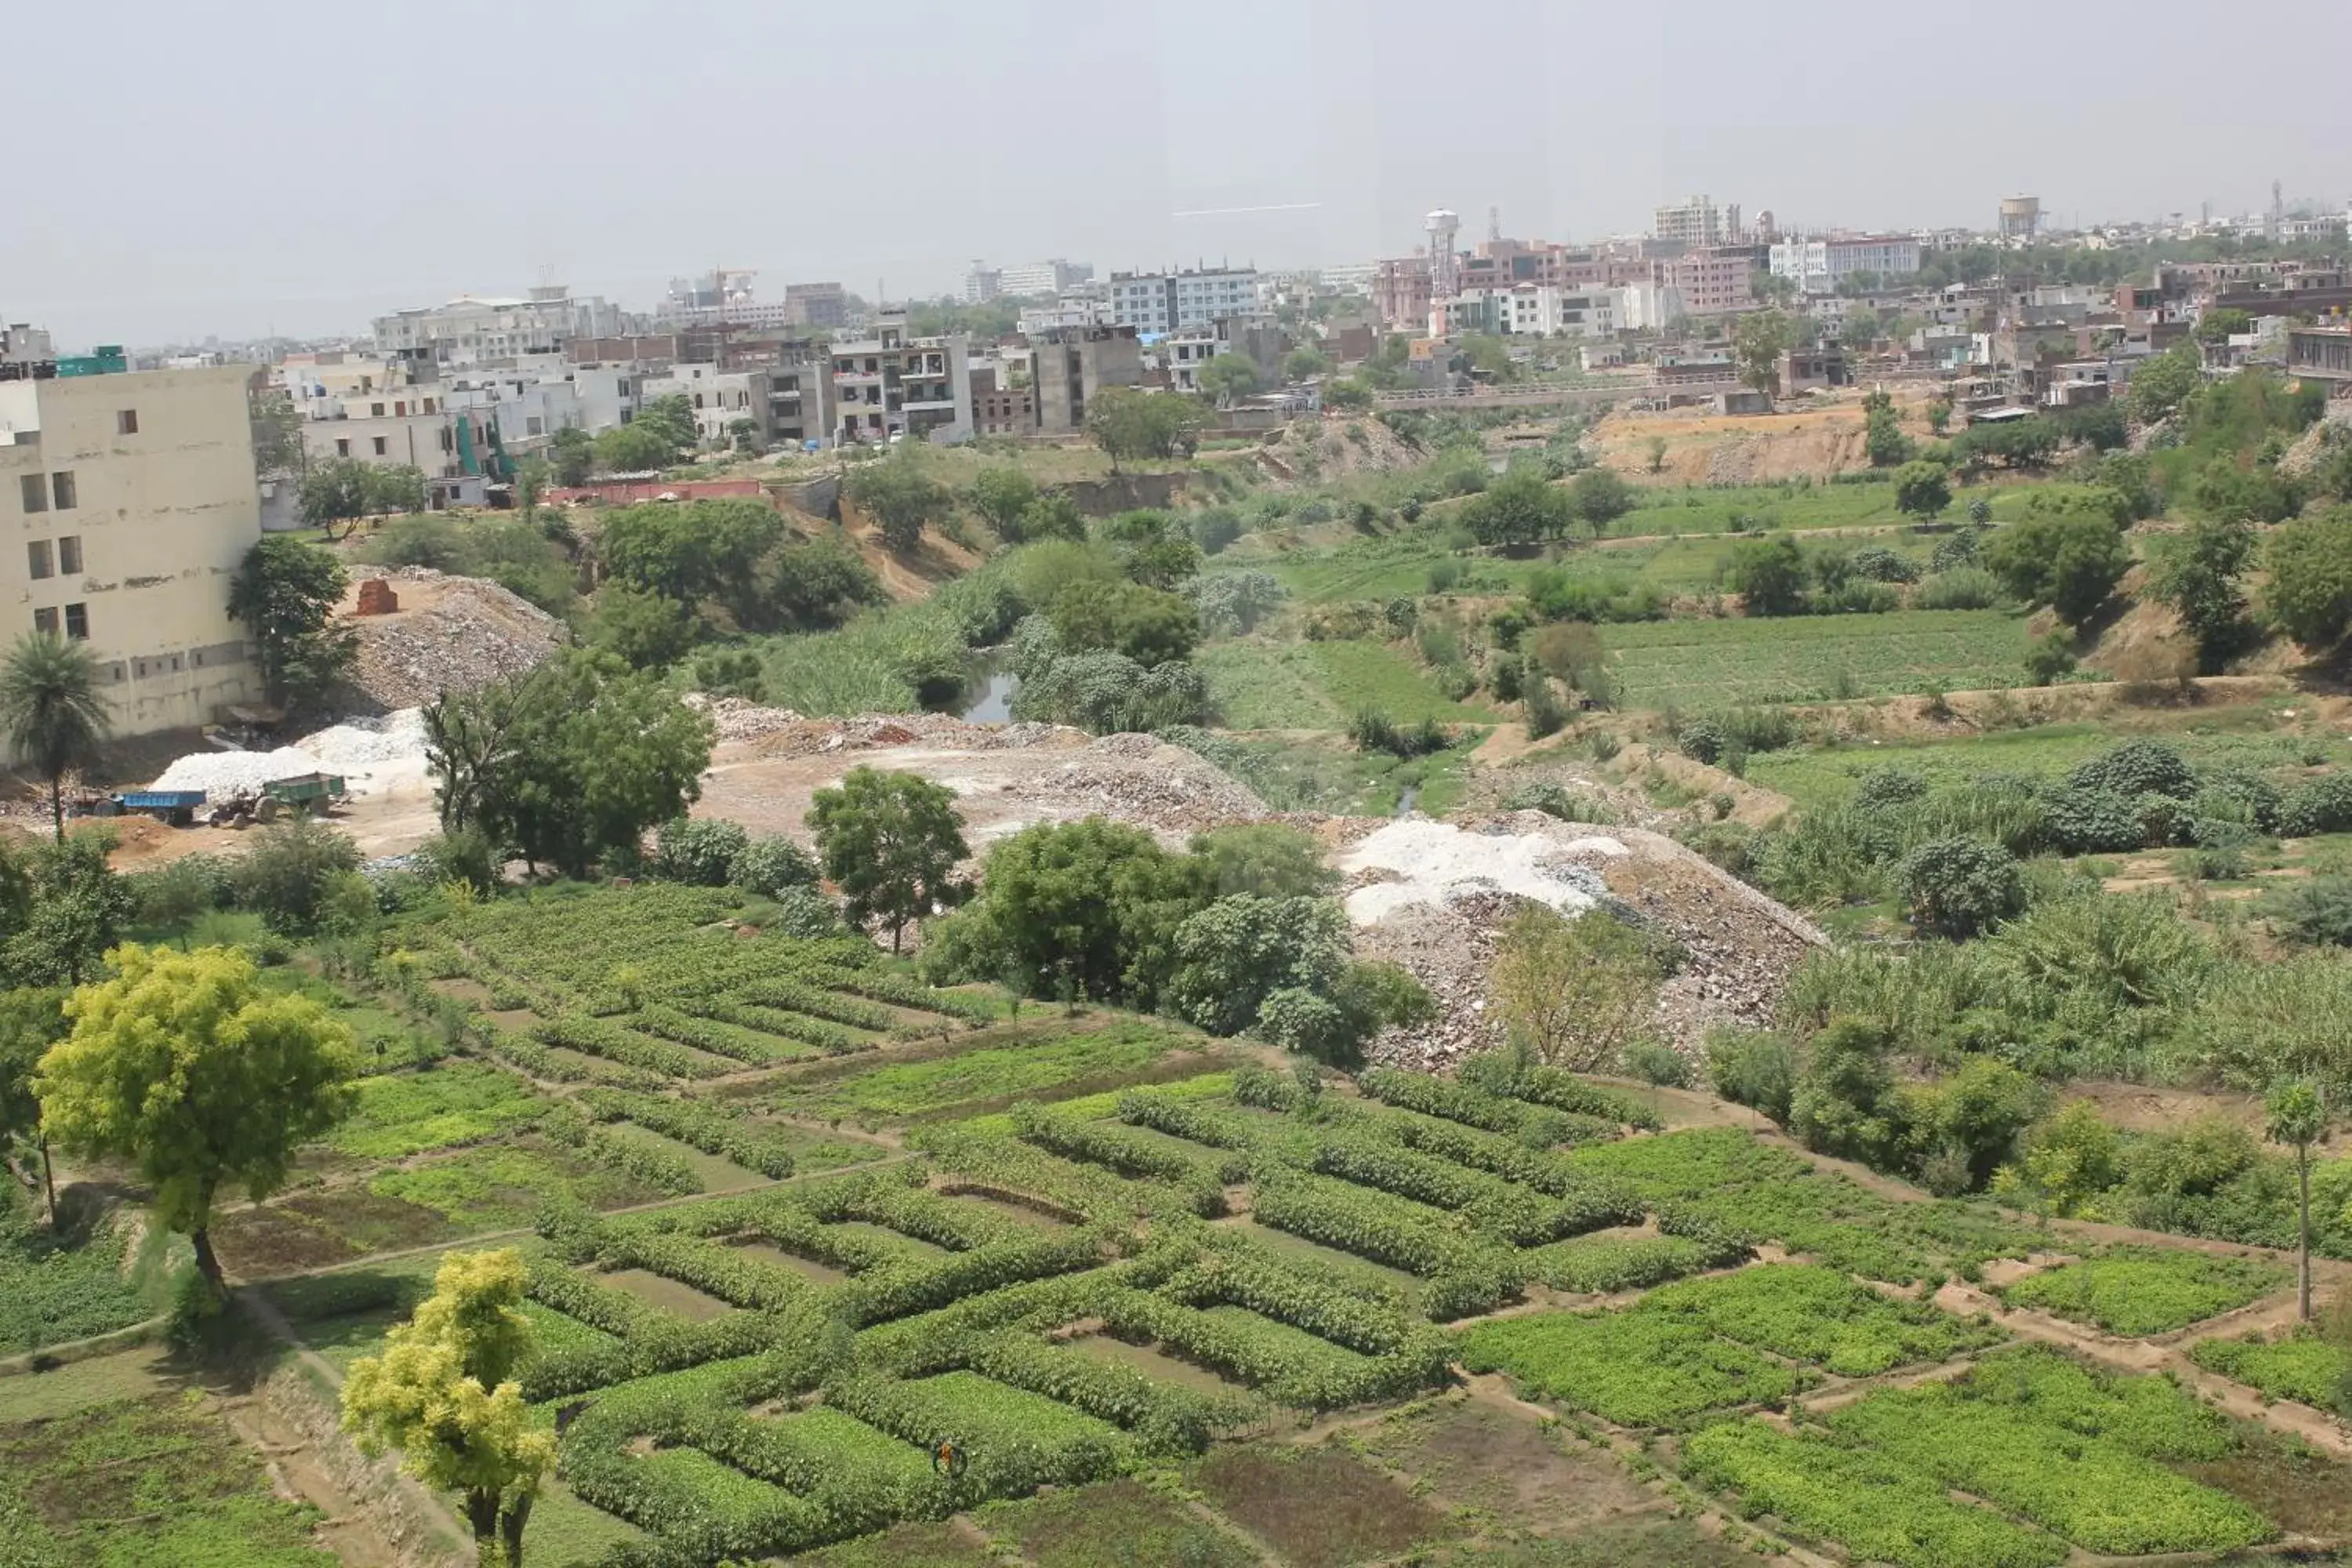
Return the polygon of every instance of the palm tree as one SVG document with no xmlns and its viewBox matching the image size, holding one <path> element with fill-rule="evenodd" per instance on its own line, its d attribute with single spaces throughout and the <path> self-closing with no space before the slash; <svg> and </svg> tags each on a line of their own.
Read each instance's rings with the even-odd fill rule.
<svg viewBox="0 0 2352 1568">
<path fill-rule="evenodd" d="M 0 663 L 0 730 L 13 755 L 48 780 L 56 840 L 63 842 L 62 778 L 67 772 L 91 760 L 109 726 L 107 700 L 100 693 L 98 664 L 85 643 L 64 641 L 52 633 L 39 632 L 21 637 Z"/>
</svg>

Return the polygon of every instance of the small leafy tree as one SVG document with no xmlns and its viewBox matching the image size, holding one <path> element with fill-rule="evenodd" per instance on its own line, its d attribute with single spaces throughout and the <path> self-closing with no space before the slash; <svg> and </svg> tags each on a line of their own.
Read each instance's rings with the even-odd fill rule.
<svg viewBox="0 0 2352 1568">
<path fill-rule="evenodd" d="M 1215 356 L 1197 372 L 1195 379 L 1202 393 L 1219 404 L 1234 402 L 1255 394 L 1261 384 L 1256 365 L 1245 354 L 1228 353 Z"/>
<path fill-rule="evenodd" d="M 2172 606 L 2188 630 L 2198 639 L 2200 659 L 2209 674 L 2216 671 L 2242 641 L 2247 630 L 2247 602 L 2239 584 L 2254 553 L 2253 529 L 2242 519 L 2207 518 L 2198 521 L 2159 557 L 2150 587 L 2155 598 Z"/>
<path fill-rule="evenodd" d="M 1895 474 L 1896 507 L 1902 513 L 1926 521 L 1940 515 L 1952 502 L 1948 471 L 1939 463 L 1915 461 L 1903 464 Z"/>
<path fill-rule="evenodd" d="M 1777 384 L 1779 358 L 1793 342 L 1793 331 L 1788 316 L 1776 310 L 1741 315 L 1734 324 L 1732 337 L 1734 358 L 1741 383 L 1760 393 L 1770 393 Z"/>
<path fill-rule="evenodd" d="M 2310 1205 L 2310 1168 L 2313 1147 L 2326 1137 L 2328 1116 L 2322 1089 L 2308 1079 L 2286 1079 L 2272 1086 L 2265 1099 L 2265 1137 L 2269 1141 L 2294 1150 L 2298 1181 L 2298 1316 L 2308 1322 L 2313 1313 L 2312 1294 Z"/>
<path fill-rule="evenodd" d="M 1969 837 L 1937 838 L 1919 845 L 1904 858 L 1899 875 L 1913 926 L 1919 932 L 1956 938 L 1972 937 L 2022 910 L 2025 896 L 2022 879 L 2014 857 L 2000 844 Z"/>
<path fill-rule="evenodd" d="M 1612 470 L 1596 467 L 1580 475 L 1569 486 L 1569 499 L 1576 516 L 1589 525 L 1596 537 L 1605 532 L 1609 524 L 1634 508 L 1636 498 L 1632 487 Z"/>
<path fill-rule="evenodd" d="M 253 635 L 266 687 L 273 702 L 302 702 L 316 697 L 350 668 L 357 652 L 357 632 L 336 619 L 336 609 L 350 578 L 332 554 L 287 535 L 265 536 L 249 550 L 230 589 L 229 614 L 245 623 Z"/>
<path fill-rule="evenodd" d="M 86 642 L 64 640 L 50 633 L 35 632 L 19 637 L 0 667 L 0 727 L 12 754 L 37 771 L 47 784 L 56 842 L 64 843 L 62 783 L 67 773 L 93 762 L 109 725 L 108 704 L 99 689 L 99 669 Z"/>
<path fill-rule="evenodd" d="M 950 512 L 951 497 L 944 488 L 924 477 L 908 459 L 896 458 L 858 469 L 845 485 L 848 500 L 872 521 L 887 549 L 904 555 L 919 547 L 924 529 L 945 520 Z"/>
<path fill-rule="evenodd" d="M 1864 397 L 1865 423 L 1864 451 L 1873 468 L 1893 468 L 1909 461 L 1914 452 L 1913 443 L 1904 434 L 1890 395 L 1875 390 Z"/>
<path fill-rule="evenodd" d="M 225 1281 L 209 1234 L 215 1203 L 226 1188 L 239 1187 L 257 1202 L 283 1185 L 296 1149 L 336 1125 L 352 1107 L 361 1061 L 349 1031 L 314 1000 L 261 986 L 252 961 L 237 949 L 210 948 L 181 952 L 126 943 L 110 954 L 111 975 L 78 990 L 64 1005 L 71 1033 L 44 1056 L 36 1080 L 46 1133 L 71 1152 L 129 1161 L 152 1192 L 157 1222 L 191 1237 L 199 1268 L 217 1292 Z"/>
<path fill-rule="evenodd" d="M 1735 547 L 1728 581 L 1742 596 L 1750 616 L 1780 616 L 1801 614 L 1806 606 L 1807 569 L 1801 551 L 1793 540 L 1784 535 L 1769 539 L 1744 541 Z"/>
<path fill-rule="evenodd" d="M 1504 927 L 1489 982 L 1503 1022 L 1512 1039 L 1549 1065 L 1582 1070 L 1601 1069 L 1617 1062 L 1625 1046 L 1645 1028 L 1664 973 L 1656 953 L 1641 934 L 1605 910 L 1593 908 L 1570 920 L 1544 906 L 1529 904 Z"/>
<path fill-rule="evenodd" d="M 66 1024 L 60 1005 L 66 994 L 61 989 L 22 987 L 0 993 L 0 1155 L 19 1138 L 39 1138 L 47 1214 L 53 1226 L 56 1221 L 56 1195 L 47 1139 L 40 1136 L 41 1107 L 33 1082 L 41 1058 L 65 1033 Z"/>
<path fill-rule="evenodd" d="M 985 468 L 974 480 L 971 489 L 971 506 L 1006 542 L 1020 542 L 1027 536 L 1023 525 L 1025 515 L 1039 497 L 1036 486 L 1024 471 L 1013 468 Z"/>
<path fill-rule="evenodd" d="M 862 767 L 852 770 L 838 787 L 817 790 L 808 818 L 825 875 L 841 889 L 851 918 L 861 923 L 877 918 L 888 927 L 894 953 L 900 949 L 905 924 L 950 900 L 952 869 L 969 852 L 950 790 L 913 774 Z"/>
<path fill-rule="evenodd" d="M 1196 399 L 1115 386 L 1099 389 L 1091 402 L 1086 420 L 1086 432 L 1111 459 L 1114 473 L 1122 462 L 1190 457 L 1208 419 Z"/>
<path fill-rule="evenodd" d="M 515 1376 L 533 1349 L 533 1329 L 521 1310 L 527 1276 L 520 1253 L 505 1250 L 446 1256 L 437 1269 L 434 1291 L 407 1322 L 391 1330 L 382 1355 L 354 1362 L 342 1394 L 343 1426 L 370 1454 L 398 1447 L 409 1473 L 433 1489 L 462 1492 L 481 1568 L 523 1568 L 523 1534 L 543 1477 L 555 1458 L 556 1435 L 535 1427 Z"/>
<path fill-rule="evenodd" d="M 556 484 L 569 488 L 581 486 L 587 482 L 595 463 L 595 440 L 586 431 L 576 426 L 568 426 L 558 431 L 550 438 L 548 460 Z"/>
</svg>

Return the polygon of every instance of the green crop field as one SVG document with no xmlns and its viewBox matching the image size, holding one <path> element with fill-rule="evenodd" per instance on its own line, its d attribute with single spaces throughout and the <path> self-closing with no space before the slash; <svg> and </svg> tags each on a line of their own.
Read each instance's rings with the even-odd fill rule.
<svg viewBox="0 0 2352 1568">
<path fill-rule="evenodd" d="M 2022 618 L 2002 612 L 1988 611 L 1906 611 L 1874 615 L 1689 620 L 1608 626 L 1601 630 L 1632 708 L 1701 710 L 1738 703 L 1805 702 L 1916 691 L 1931 683 L 1949 690 L 2019 685 L 2027 642 Z"/>
<path fill-rule="evenodd" d="M 1208 645 L 1196 657 L 1207 679 L 1212 701 L 1224 727 L 1242 730 L 1343 729 L 1357 712 L 1370 709 L 1404 724 L 1430 718 L 1444 722 L 1492 722 L 1496 715 L 1484 707 L 1448 700 L 1434 686 L 1430 672 L 1403 652 L 1381 644 L 1350 640 L 1278 643 L 1257 639 L 1238 639 Z"/>
<path fill-rule="evenodd" d="M 2298 1531 L 2262 1481 L 2270 1439 L 2150 1378 L 2016 1344 L 2001 1321 L 1947 1311 L 1921 1286 L 2048 1250 L 2050 1233 L 1984 1204 L 1891 1195 L 1735 1127 L 1675 1128 L 1650 1097 L 1535 1068 L 1506 1092 L 1390 1068 L 1315 1092 L 1251 1047 L 1152 1019 L 926 988 L 866 949 L 737 929 L 756 910 L 730 892 L 649 885 L 520 895 L 395 923 L 366 990 L 390 1017 L 463 1016 L 448 1058 L 424 1048 L 365 1081 L 358 1115 L 305 1157 L 287 1192 L 222 1216 L 220 1250 L 341 1377 L 418 1303 L 444 1250 L 488 1243 L 521 1252 L 535 1350 L 520 1377 L 535 1422 L 586 1401 L 563 1433 L 531 1560 L 561 1568 L 796 1558 L 856 1566 L 971 1562 L 1166 1563 L 1596 1563 L 1599 1547 L 1710 1564 L 1782 1544 L 1923 1566 L 2238 1550 Z M 2158 1334 L 2280 1290 L 2276 1268 L 2155 1247 L 2095 1251 L 2005 1287 L 2009 1304 Z M 139 1387 L 93 1361 L 30 1409 L 89 1423 L 165 1498 L 193 1434 L 177 1406 L 104 1404 Z M 308 1563 L 313 1516 L 235 1482 L 180 1508 L 170 1541 L 191 1562 Z M 0 1324 L 25 1344 L 100 1331 L 144 1308 L 111 1252 L 87 1249 L 61 1263 L 0 1258 L 20 1281 L 63 1270 Z M 89 1547 L 158 1528 L 141 1509 L 81 1507 L 7 1482 L 73 1562 L 157 1561 Z M 2199 1363 L 2259 1389 L 2310 1397 L 2334 1369 L 2294 1340 L 2197 1348 Z M 1397 1424 L 1270 1444 L 1331 1413 L 1385 1411 Z M 1559 1427 L 1461 1387 L 1465 1372 L 1559 1412 Z M 1595 1429 L 1651 1446 L 1643 1466 L 1571 1438 Z M 1725 1533 L 1696 1548 L 1667 1507 Z M 0 1373 L 0 1446 L 10 1441 L 11 1378 Z"/>
<path fill-rule="evenodd" d="M 1963 783 L 1975 774 L 1994 772 L 2051 781 L 2117 743 L 2121 723 L 2057 723 L 1990 731 L 1951 740 L 1896 739 L 1875 744 L 1759 753 L 1749 758 L 1747 778 L 1810 807 L 1842 804 L 1852 795 L 1857 778 L 1873 769 L 1892 767 L 1913 771 L 1936 783 Z M 2296 733 L 2293 713 L 2308 710 L 2308 702 L 2279 698 L 2239 707 L 2132 718 L 2130 732 L 2159 735 L 2196 768 L 2238 767 L 2278 774 L 2326 763 L 2352 761 L 2352 747 L 2336 738 Z"/>
<path fill-rule="evenodd" d="M 1672 534 L 1724 533 L 1741 526 L 1805 530 L 1900 525 L 1904 519 L 1895 507 L 1895 488 L 1890 481 L 1811 485 L 1767 485 L 1708 488 L 1636 489 L 1637 507 L 1609 523 L 1610 535 L 1623 538 Z"/>
</svg>

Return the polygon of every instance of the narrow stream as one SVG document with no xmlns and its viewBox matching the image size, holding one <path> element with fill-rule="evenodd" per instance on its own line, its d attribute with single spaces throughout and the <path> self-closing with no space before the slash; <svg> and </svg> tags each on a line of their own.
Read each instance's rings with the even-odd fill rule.
<svg viewBox="0 0 2352 1568">
<path fill-rule="evenodd" d="M 1412 815 L 1415 809 L 1418 797 L 1421 792 L 1421 786 L 1415 784 L 1404 784 L 1401 788 L 1398 802 L 1392 816 L 1400 818 Z"/>
</svg>

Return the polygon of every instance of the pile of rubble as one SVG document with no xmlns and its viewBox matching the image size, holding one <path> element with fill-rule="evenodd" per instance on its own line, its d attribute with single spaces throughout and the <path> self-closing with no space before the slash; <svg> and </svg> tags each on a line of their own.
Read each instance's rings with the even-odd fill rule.
<svg viewBox="0 0 2352 1568">
<path fill-rule="evenodd" d="M 789 710 L 760 707 L 733 698 L 704 699 L 691 696 L 687 700 L 707 707 L 719 729 L 719 740 L 754 742 L 761 757 L 784 758 L 914 745 L 962 752 L 973 752 L 1086 743 L 1088 738 L 1084 730 L 1035 722 L 979 723 L 940 713 L 869 714 L 845 718 L 809 718 Z"/>
<path fill-rule="evenodd" d="M 381 574 L 393 583 L 400 607 L 393 613 L 346 616 L 358 638 L 358 660 L 335 705 L 346 711 L 388 712 L 432 702 L 445 691 L 467 691 L 533 668 L 565 639 L 562 623 L 496 583 L 448 574 L 428 568 L 403 567 Z"/>
<path fill-rule="evenodd" d="M 1486 985 L 1500 928 L 1528 898 L 1538 899 L 1571 916 L 1596 905 L 1640 921 L 1678 944 L 1689 960 L 1663 987 L 1654 1021 L 1662 1036 L 1696 1061 L 1707 1031 L 1726 1024 L 1769 1024 L 1791 971 L 1825 936 L 1811 923 L 1662 835 L 1635 828 L 1586 829 L 1530 811 L 1444 823 L 1378 824 L 1342 856 L 1359 955 L 1399 963 L 1421 979 L 1439 1003 L 1439 1021 L 1427 1028 L 1385 1036 L 1372 1045 L 1374 1058 L 1391 1064 L 1433 1069 L 1498 1041 Z M 1420 836 L 1408 842 L 1397 830 L 1411 826 Z M 1485 865 L 1498 851 L 1508 859 Z"/>
<path fill-rule="evenodd" d="M 1052 815 L 1067 819 L 1097 815 L 1147 826 L 1161 835 L 1184 835 L 1233 822 L 1262 819 L 1272 813 L 1255 793 L 1192 752 L 1143 734 L 1116 734 L 1091 741 L 1066 760 L 1022 786 L 1024 801 L 1046 806 Z"/>
</svg>

